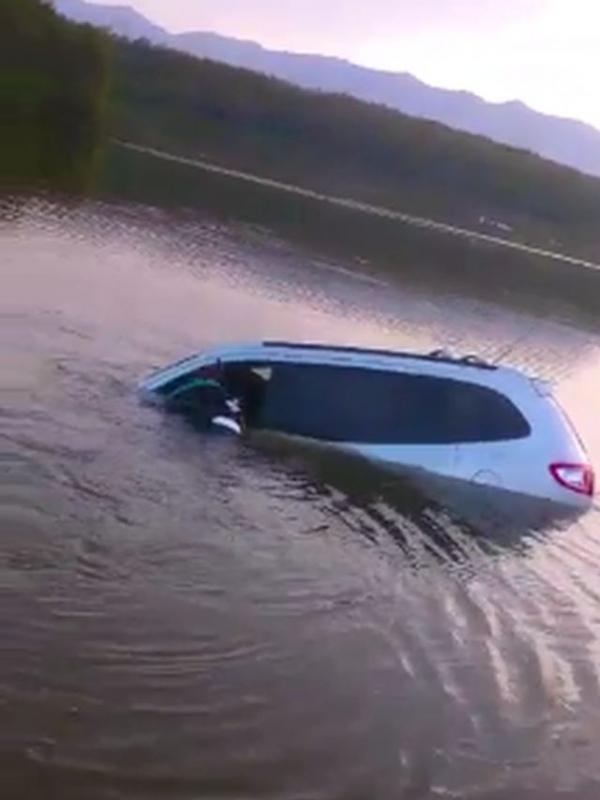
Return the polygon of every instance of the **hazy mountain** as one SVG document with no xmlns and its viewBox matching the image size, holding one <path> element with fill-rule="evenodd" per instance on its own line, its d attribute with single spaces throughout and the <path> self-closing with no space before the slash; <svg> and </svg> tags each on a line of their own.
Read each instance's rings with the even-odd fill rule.
<svg viewBox="0 0 600 800">
<path fill-rule="evenodd" d="M 70 18 L 109 28 L 120 35 L 132 38 L 143 38 L 199 56 L 266 73 L 307 88 L 330 92 L 345 93 L 366 101 L 383 104 L 413 116 L 435 120 L 455 128 L 486 136 L 496 141 L 533 151 L 545 157 L 592 174 L 600 175 L 600 131 L 583 123 L 541 114 L 516 101 L 502 104 L 487 103 L 471 93 L 434 89 L 407 73 L 396 74 L 360 67 L 340 59 L 315 55 L 303 55 L 268 50 L 257 44 L 206 32 L 193 32 L 175 35 L 153 24 L 132 8 L 95 5 L 79 0 L 53 0 L 57 9 Z"/>
<path fill-rule="evenodd" d="M 75 21 L 88 23 L 96 26 L 109 28 L 120 35 L 130 38 L 144 38 L 157 43 L 168 43 L 171 37 L 168 32 L 153 24 L 135 10 L 125 6 L 106 6 L 87 3 L 82 0 L 52 0 L 54 6 L 59 12 Z"/>
</svg>

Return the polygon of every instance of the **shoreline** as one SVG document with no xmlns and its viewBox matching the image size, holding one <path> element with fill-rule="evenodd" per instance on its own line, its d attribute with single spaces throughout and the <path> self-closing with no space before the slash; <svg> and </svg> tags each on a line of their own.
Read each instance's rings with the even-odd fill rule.
<svg viewBox="0 0 600 800">
<path fill-rule="evenodd" d="M 227 177 L 335 206 L 399 222 L 415 227 L 455 237 L 459 237 L 548 259 L 592 270 L 600 270 L 600 264 L 577 257 L 543 248 L 464 228 L 348 198 L 320 193 L 314 190 L 262 176 L 218 165 L 208 161 L 178 155 L 159 149 L 113 138 L 110 143 L 121 148 L 145 154 L 164 161 L 185 165 L 205 172 Z"/>
</svg>

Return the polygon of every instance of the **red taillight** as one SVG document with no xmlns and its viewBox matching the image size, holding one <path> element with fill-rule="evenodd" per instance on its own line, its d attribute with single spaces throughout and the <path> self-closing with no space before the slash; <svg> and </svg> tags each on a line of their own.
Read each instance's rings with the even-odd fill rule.
<svg viewBox="0 0 600 800">
<path fill-rule="evenodd" d="M 554 479 L 563 487 L 577 493 L 590 497 L 594 495 L 595 483 L 595 477 L 593 469 L 588 464 L 574 463 L 555 463 L 550 466 L 550 471 Z"/>
</svg>

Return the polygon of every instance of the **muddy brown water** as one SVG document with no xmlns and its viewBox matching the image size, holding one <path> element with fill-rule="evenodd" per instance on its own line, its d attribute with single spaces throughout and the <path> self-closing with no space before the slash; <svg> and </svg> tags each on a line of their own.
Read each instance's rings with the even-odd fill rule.
<svg viewBox="0 0 600 800">
<path fill-rule="evenodd" d="M 355 273 L 356 266 L 303 253 L 264 231 L 138 206 L 57 203 L 31 199 L 3 212 L 0 222 L 2 365 L 0 436 L 3 466 L 0 561 L 0 774 L 3 798 L 125 799 L 268 798 L 299 800 L 426 798 L 600 798 L 600 512 L 531 530 L 523 521 L 487 525 L 363 465 L 278 443 L 208 439 L 137 401 L 136 384 L 148 371 L 195 350 L 225 341 L 288 338 L 422 349 L 444 346 L 510 362 L 556 381 L 558 395 L 580 430 L 596 463 L 600 465 L 600 337 L 572 321 L 536 317 L 441 291 L 432 283 L 411 287 Z"/>
</svg>

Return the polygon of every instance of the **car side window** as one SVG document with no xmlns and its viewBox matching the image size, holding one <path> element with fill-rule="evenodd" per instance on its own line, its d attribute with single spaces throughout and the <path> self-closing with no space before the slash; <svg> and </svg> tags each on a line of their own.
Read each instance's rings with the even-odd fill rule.
<svg viewBox="0 0 600 800">
<path fill-rule="evenodd" d="M 276 364 L 273 369 L 261 410 L 260 426 L 280 431 L 324 440 L 377 444 L 450 444 L 512 440 L 526 437 L 531 432 L 526 419 L 510 400 L 495 390 L 465 381 L 354 367 L 302 364 Z"/>
</svg>

